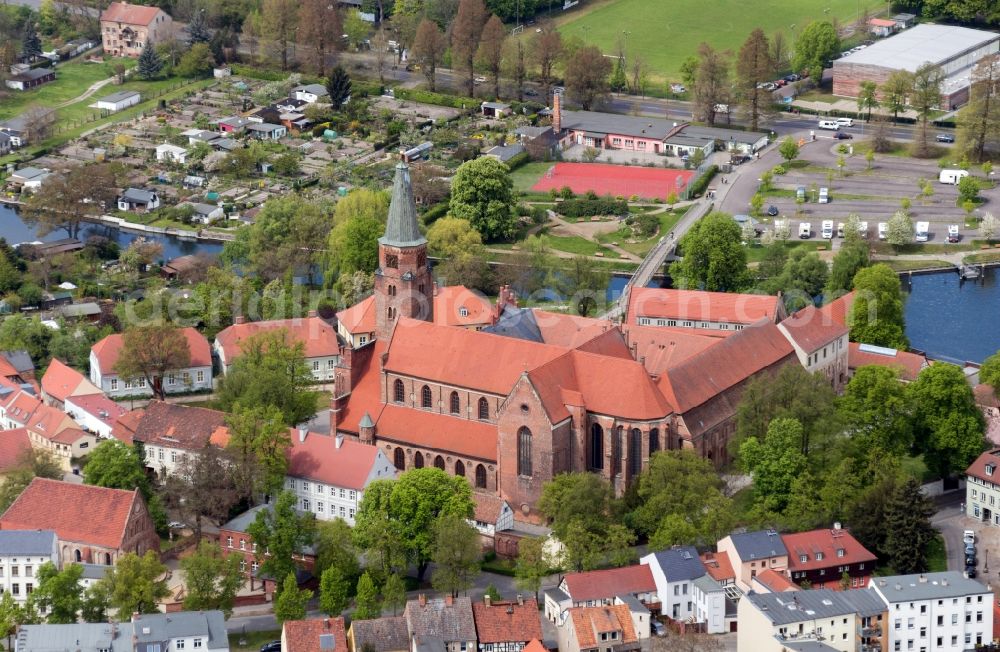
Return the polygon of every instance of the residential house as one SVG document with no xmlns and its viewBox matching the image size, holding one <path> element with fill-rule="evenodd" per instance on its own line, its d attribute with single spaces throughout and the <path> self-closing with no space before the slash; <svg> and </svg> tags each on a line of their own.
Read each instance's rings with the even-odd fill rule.
<svg viewBox="0 0 1000 652">
<path fill-rule="evenodd" d="M 237 317 L 233 325 L 224 329 L 218 333 L 214 341 L 213 349 L 220 362 L 223 373 L 227 373 L 240 353 L 244 341 L 253 336 L 267 332 L 283 332 L 288 343 L 303 343 L 304 349 L 305 361 L 316 381 L 331 381 L 334 377 L 340 351 L 340 344 L 336 329 L 317 315 L 316 311 L 310 311 L 307 317 L 253 322 L 248 322 L 241 316 Z"/>
<path fill-rule="evenodd" d="M 113 397 L 152 395 L 152 390 L 147 385 L 145 378 L 129 379 L 121 378 L 114 369 L 124 344 L 122 334 L 110 334 L 91 347 L 90 360 L 90 380 L 108 396 Z M 189 366 L 168 374 L 163 380 L 163 390 L 168 394 L 203 391 L 212 389 L 212 359 L 210 346 L 204 336 L 192 327 L 180 329 L 187 341 L 190 354 Z"/>
<path fill-rule="evenodd" d="M 111 567 L 99 564 L 87 564 L 81 563 L 83 570 L 78 584 L 85 590 L 104 579 Z"/>
<path fill-rule="evenodd" d="M 74 650 L 78 652 L 182 652 L 189 650 L 202 652 L 229 652 L 229 642 L 222 611 L 208 611 L 141 614 L 133 613 L 130 620 L 119 623 L 87 623 L 26 625 L 18 629 L 15 652 L 29 652 L 43 650 Z"/>
<path fill-rule="evenodd" d="M 112 112 L 116 112 L 135 105 L 139 103 L 141 99 L 141 94 L 137 91 L 133 91 L 125 90 L 116 92 L 98 99 L 95 104 L 95 108 Z"/>
<path fill-rule="evenodd" d="M 339 616 L 318 619 L 283 621 L 281 635 L 281 651 L 286 652 L 348 652 L 344 618 Z"/>
<path fill-rule="evenodd" d="M 262 123 L 251 123 L 246 126 L 246 130 L 252 138 L 260 140 L 270 140 L 275 141 L 287 136 L 287 128 L 283 125 L 264 122 Z"/>
<path fill-rule="evenodd" d="M 705 566 L 706 571 L 710 577 L 724 587 L 732 585 L 735 585 L 735 573 L 729 558 L 728 554 L 721 554 L 709 551 L 701 554 L 700 558 Z"/>
<path fill-rule="evenodd" d="M 474 510 L 473 518 L 470 523 L 476 528 L 485 549 L 490 550 L 495 550 L 497 533 L 512 529 L 514 525 L 514 513 L 508 502 L 497 496 L 481 492 L 473 492 Z"/>
<path fill-rule="evenodd" d="M 279 113 L 300 113 L 309 103 L 304 100 L 291 97 L 277 100 L 270 108 L 271 108 Z M 266 124 L 266 119 L 265 122 L 261 124 Z"/>
<path fill-rule="evenodd" d="M 871 582 L 867 591 L 877 595 L 886 605 L 888 619 L 881 627 L 889 632 L 886 650 L 910 650 L 924 648 L 938 652 L 969 650 L 991 642 L 993 638 L 993 592 L 989 587 L 965 577 L 959 570 L 933 573 L 879 577 Z M 849 591 L 844 594 L 850 596 L 865 592 Z"/>
<path fill-rule="evenodd" d="M 920 354 L 867 344 L 851 342 L 848 349 L 848 364 L 851 376 L 860 367 L 870 365 L 876 365 L 888 367 L 897 371 L 902 382 L 911 382 L 915 380 L 923 368 L 930 366 L 926 356 Z"/>
<path fill-rule="evenodd" d="M 101 13 L 100 23 L 103 51 L 112 56 L 138 57 L 147 45 L 153 45 L 174 37 L 172 18 L 158 7 L 132 4 L 125 2 L 113 2 Z"/>
<path fill-rule="evenodd" d="M 288 452 L 289 458 L 285 486 L 296 494 L 298 511 L 313 513 L 318 520 L 342 519 L 353 526 L 356 512 L 368 485 L 375 480 L 395 479 L 397 471 L 381 449 L 336 435 L 310 433 L 304 426 L 291 433 L 292 445 Z"/>
<path fill-rule="evenodd" d="M 519 595 L 516 601 L 493 601 L 487 594 L 482 601 L 473 603 L 472 607 L 479 652 L 521 652 L 529 642 L 543 637 L 537 602 L 534 598 L 525 599 Z"/>
<path fill-rule="evenodd" d="M 224 133 L 231 134 L 242 134 L 249 122 L 250 121 L 241 116 L 232 116 L 223 118 L 218 121 L 219 130 Z"/>
<path fill-rule="evenodd" d="M 199 275 L 207 265 L 211 265 L 215 262 L 215 258 L 211 256 L 207 256 L 203 254 L 194 254 L 176 257 L 163 264 L 160 269 L 161 276 L 167 279 L 174 280 L 188 280 Z"/>
<path fill-rule="evenodd" d="M 53 81 L 56 79 L 56 73 L 54 69 L 46 68 L 34 68 L 23 72 L 11 75 L 5 79 L 5 85 L 10 89 L 22 91 L 31 89 Z"/>
<path fill-rule="evenodd" d="M 186 158 L 189 151 L 185 148 L 168 143 L 164 143 L 156 146 L 156 160 L 164 162 L 181 164 L 182 165 L 186 164 Z"/>
<path fill-rule="evenodd" d="M 0 593 L 9 593 L 17 603 L 23 604 L 36 586 L 37 569 L 47 562 L 60 567 L 56 533 L 50 530 L 15 530 L 0 530 Z"/>
<path fill-rule="evenodd" d="M 466 652 L 476 648 L 477 638 L 474 618 L 470 598 L 465 596 L 454 598 L 450 595 L 440 598 L 427 598 L 424 594 L 420 594 L 417 600 L 408 600 L 403 614 L 411 640 L 413 650 L 426 650 L 436 652 Z"/>
<path fill-rule="evenodd" d="M 405 616 L 396 616 L 365 620 L 353 620 L 347 634 L 349 646 L 352 652 L 360 652 L 364 649 L 368 652 L 408 652 L 410 648 L 410 641 Z"/>
<path fill-rule="evenodd" d="M 372 295 L 350 307 L 336 313 L 338 335 L 346 342 L 349 348 L 354 349 L 361 347 L 373 342 L 375 338 L 376 321 L 375 316 L 375 299 Z"/>
<path fill-rule="evenodd" d="M 0 429 L 0 484 L 6 474 L 21 467 L 25 463 L 25 458 L 32 449 L 29 435 L 25 428 L 16 428 L 12 429 Z"/>
<path fill-rule="evenodd" d="M 39 189 L 46 179 L 51 176 L 51 172 L 45 168 L 37 168 L 29 166 L 16 170 L 8 177 L 7 181 L 22 192 L 30 192 Z"/>
<path fill-rule="evenodd" d="M 26 113 L 7 120 L 0 121 L 0 132 L 8 136 L 10 140 L 11 149 L 15 149 L 23 146 L 27 141 L 26 135 L 30 131 L 28 127 Z"/>
<path fill-rule="evenodd" d="M 191 218 L 192 222 L 206 225 L 218 219 L 223 218 L 225 214 L 222 206 L 198 202 L 194 203 L 183 203 L 178 206 L 189 206 L 194 210 Z"/>
<path fill-rule="evenodd" d="M 68 397 L 64 405 L 64 409 L 84 431 L 95 434 L 99 439 L 111 438 L 113 430 L 119 418 L 126 414 L 127 410 L 101 393 Z"/>
<path fill-rule="evenodd" d="M 751 591 L 759 593 L 777 593 L 804 590 L 800 586 L 796 584 L 786 575 L 773 570 L 768 569 L 754 576 L 751 585 Z"/>
<path fill-rule="evenodd" d="M 187 137 L 189 145 L 196 145 L 200 143 L 212 144 L 216 140 L 220 138 L 220 134 L 215 132 L 196 128 L 192 128 L 184 131 L 179 134 L 183 137 Z"/>
<path fill-rule="evenodd" d="M 778 327 L 791 343 L 802 367 L 811 374 L 821 374 L 827 378 L 834 389 L 839 391 L 848 381 L 848 327 L 833 320 L 824 312 L 811 305 L 778 323 Z"/>
<path fill-rule="evenodd" d="M 298 100 L 308 103 L 315 103 L 319 101 L 329 101 L 329 93 L 324 85 L 315 83 L 313 84 L 302 85 L 292 88 L 291 93 L 292 98 Z"/>
<path fill-rule="evenodd" d="M 103 313 L 100 305 L 95 302 L 83 302 L 59 306 L 56 310 L 59 316 L 63 317 L 67 322 L 76 322 L 85 321 L 91 323 L 98 323 Z"/>
<path fill-rule="evenodd" d="M 257 557 L 258 548 L 248 531 L 260 512 L 274 510 L 273 504 L 262 504 L 254 507 L 235 517 L 219 528 L 219 546 L 224 556 L 237 555 L 241 556 L 240 569 L 251 581 L 251 590 L 254 590 L 254 581 L 260 579 L 268 599 L 273 594 L 276 584 L 274 578 L 259 576 L 260 563 Z M 292 556 L 299 570 L 300 584 L 312 577 L 311 572 L 315 565 L 316 557 L 316 550 L 310 545 Z"/>
<path fill-rule="evenodd" d="M 145 462 L 147 469 L 157 474 L 161 479 L 177 472 L 188 455 L 197 454 L 211 444 L 221 448 L 228 442 L 229 433 L 225 425 L 226 414 L 220 411 L 163 402 L 154 400 L 147 405 L 135 428 L 132 439 L 143 443 L 146 457 Z"/>
<path fill-rule="evenodd" d="M 506 163 L 515 157 L 518 156 L 526 151 L 525 147 L 520 142 L 507 145 L 498 145 L 493 147 L 486 151 L 485 156 L 496 159 L 501 162 Z"/>
<path fill-rule="evenodd" d="M 749 593 L 740 600 L 738 607 L 737 649 L 767 652 L 784 652 L 788 650 L 821 650 L 845 652 L 867 652 L 873 648 L 862 646 L 862 640 L 872 641 L 872 636 L 861 637 L 863 633 L 872 634 L 871 629 L 864 631 L 863 624 L 870 628 L 874 622 L 880 625 L 884 622 L 886 607 L 883 601 L 866 590 L 842 592 L 825 589 L 784 593 Z"/>
<path fill-rule="evenodd" d="M 36 477 L 0 517 L 0 530 L 54 530 L 59 540 L 59 555 L 62 563 L 82 562 L 112 565 L 123 555 L 130 551 L 142 555 L 148 550 L 159 551 L 159 539 L 145 503 L 139 491 L 114 489 L 65 482 Z"/>
<path fill-rule="evenodd" d="M 867 22 L 869 30 L 872 35 L 880 38 L 884 38 L 890 36 L 896 31 L 897 27 L 896 21 L 890 19 L 878 18 L 870 18 Z"/>
<path fill-rule="evenodd" d="M 788 554 L 788 566 L 786 572 L 792 581 L 798 584 L 808 583 L 811 588 L 864 588 L 868 583 L 875 569 L 877 557 L 869 551 L 838 523 L 834 523 L 833 528 L 780 535 Z"/>
<path fill-rule="evenodd" d="M 155 192 L 143 189 L 132 188 L 128 188 L 117 198 L 117 206 L 119 210 L 140 213 L 156 209 L 160 206 L 160 200 L 159 195 Z"/>
<path fill-rule="evenodd" d="M 61 409 L 68 398 L 87 395 L 102 394 L 101 390 L 87 379 L 83 374 L 70 367 L 56 358 L 52 358 L 41 381 L 41 396 L 47 404 Z"/>
<path fill-rule="evenodd" d="M 96 436 L 80 429 L 78 424 L 67 414 L 56 408 L 41 403 L 32 414 L 26 426 L 34 449 L 49 452 L 67 473 L 73 469 L 73 460 L 84 457 L 93 450 L 97 442 Z"/>
<path fill-rule="evenodd" d="M 982 453 L 966 470 L 966 498 L 964 502 L 966 515 L 981 522 L 1000 527 L 1000 478 L 1000 448 L 993 448 Z"/>
<path fill-rule="evenodd" d="M 710 634 L 726 632 L 726 595 L 723 586 L 710 577 L 695 548 L 691 546 L 673 548 L 641 557 L 640 564 L 649 566 L 656 585 L 656 592 L 659 599 L 661 613 L 675 621 L 703 623 Z"/>
<path fill-rule="evenodd" d="M 565 574 L 557 589 L 549 589 L 544 592 L 544 605 L 545 617 L 552 622 L 559 622 L 570 608 L 585 606 L 589 607 L 613 604 L 616 596 L 631 595 L 658 612 L 660 605 L 656 584 L 651 567 L 647 564 L 637 564 L 625 567 Z"/>
<path fill-rule="evenodd" d="M 24 349 L 15 350 L 0 351 L 0 377 L 4 378 L 18 384 L 27 382 L 30 383 L 35 383 L 35 367 L 29 353 Z"/>
<path fill-rule="evenodd" d="M 717 549 L 719 555 L 727 554 L 736 576 L 736 584 L 744 593 L 750 590 L 753 577 L 764 570 L 769 569 L 784 573 L 788 567 L 788 552 L 779 534 L 773 530 L 757 531 L 731 534 L 718 542 Z"/>
<path fill-rule="evenodd" d="M 641 649 L 641 643 L 635 631 L 629 607 L 624 604 L 592 607 L 574 607 L 569 610 L 566 618 L 558 626 L 558 649 L 562 652 L 624 652 Z"/>
</svg>

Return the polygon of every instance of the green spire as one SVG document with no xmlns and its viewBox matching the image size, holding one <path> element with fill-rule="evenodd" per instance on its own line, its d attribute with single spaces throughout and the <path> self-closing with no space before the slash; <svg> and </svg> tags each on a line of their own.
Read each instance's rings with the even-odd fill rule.
<svg viewBox="0 0 1000 652">
<path fill-rule="evenodd" d="M 410 179 L 409 169 L 405 162 L 401 161 L 396 166 L 391 199 L 385 233 L 378 241 L 382 244 L 400 247 L 411 247 L 425 244 L 426 240 L 421 233 L 419 229 L 415 204 Z"/>
</svg>

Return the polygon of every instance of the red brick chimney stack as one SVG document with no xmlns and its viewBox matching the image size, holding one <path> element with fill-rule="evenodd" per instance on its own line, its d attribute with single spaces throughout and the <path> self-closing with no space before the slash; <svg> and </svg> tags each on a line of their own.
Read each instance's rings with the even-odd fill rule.
<svg viewBox="0 0 1000 652">
<path fill-rule="evenodd" d="M 561 132 L 561 94 L 557 92 L 553 94 L 552 115 L 552 127 L 554 135 L 558 136 Z"/>
</svg>

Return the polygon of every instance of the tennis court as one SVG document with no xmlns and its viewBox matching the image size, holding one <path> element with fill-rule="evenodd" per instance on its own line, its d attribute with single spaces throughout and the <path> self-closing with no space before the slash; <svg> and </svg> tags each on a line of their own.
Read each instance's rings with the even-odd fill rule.
<svg viewBox="0 0 1000 652">
<path fill-rule="evenodd" d="M 558 190 L 567 186 L 577 195 L 592 191 L 599 195 L 621 196 L 627 199 L 633 195 L 646 199 L 666 199 L 672 192 L 679 196 L 694 176 L 694 171 L 671 169 L 589 163 L 556 163 L 544 173 L 531 189 L 536 192 L 546 192 L 554 188 Z"/>
</svg>

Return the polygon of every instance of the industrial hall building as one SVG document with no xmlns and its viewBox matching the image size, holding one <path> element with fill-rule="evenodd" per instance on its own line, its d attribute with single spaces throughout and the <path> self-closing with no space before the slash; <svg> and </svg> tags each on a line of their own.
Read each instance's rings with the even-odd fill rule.
<svg viewBox="0 0 1000 652">
<path fill-rule="evenodd" d="M 799 355 L 842 357 L 845 370 L 847 349 L 835 345 L 848 330 L 819 311 L 792 329 L 778 328 L 785 316 L 779 297 L 658 290 L 636 292 L 621 323 L 520 307 L 509 288 L 502 288 L 495 306 L 466 288 L 436 288 L 427 258 L 427 243 L 419 228 L 407 164 L 397 164 L 386 230 L 380 239 L 374 296 L 338 314 L 338 329 L 345 343 L 341 346 L 330 412 L 331 432 L 378 446 L 399 471 L 432 466 L 468 479 L 476 491 L 498 495 L 513 508 L 517 521 L 539 521 L 535 507 L 544 483 L 562 472 L 589 471 L 602 475 L 620 495 L 659 450 L 690 448 L 719 464 L 727 462 L 727 445 L 735 429 L 735 413 L 744 385 L 758 376 L 775 374 L 784 364 L 799 364 Z"/>
</svg>

